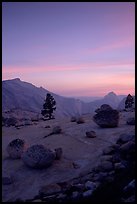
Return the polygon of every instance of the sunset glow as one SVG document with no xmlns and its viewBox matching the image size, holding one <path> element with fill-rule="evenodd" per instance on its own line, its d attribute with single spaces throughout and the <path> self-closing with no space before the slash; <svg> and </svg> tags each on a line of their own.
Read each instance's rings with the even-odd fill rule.
<svg viewBox="0 0 137 204">
<path fill-rule="evenodd" d="M 7 2 L 2 2 L 2 80 L 18 78 L 24 81 L 29 82 L 37 86 L 42 87 L 57 94 L 70 97 L 81 96 L 103 96 L 112 90 L 117 94 L 134 94 L 135 90 L 135 3 L 131 2 L 105 2 L 101 3 L 89 2 L 56 2 Z"/>
</svg>

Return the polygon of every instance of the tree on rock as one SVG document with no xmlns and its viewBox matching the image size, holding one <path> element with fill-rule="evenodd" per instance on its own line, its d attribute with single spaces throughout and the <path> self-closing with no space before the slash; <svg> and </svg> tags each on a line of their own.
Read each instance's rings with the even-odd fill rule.
<svg viewBox="0 0 137 204">
<path fill-rule="evenodd" d="M 133 102 L 134 104 L 134 99 L 133 98 L 129 93 L 128 95 L 125 102 L 125 108 L 132 108 Z"/>
<path fill-rule="evenodd" d="M 41 114 L 45 117 L 50 119 L 54 118 L 53 115 L 52 116 L 54 110 L 56 110 L 56 101 L 55 101 L 53 96 L 49 93 L 48 92 L 45 101 L 44 99 L 45 103 L 43 105 L 43 111 L 42 109 Z"/>
</svg>

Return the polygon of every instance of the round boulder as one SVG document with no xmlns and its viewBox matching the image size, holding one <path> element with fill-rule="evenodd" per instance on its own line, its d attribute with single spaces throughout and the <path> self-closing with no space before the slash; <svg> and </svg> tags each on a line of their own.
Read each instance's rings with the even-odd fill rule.
<svg viewBox="0 0 137 204">
<path fill-rule="evenodd" d="M 116 110 L 101 110 L 103 111 L 99 111 L 97 114 L 96 113 L 93 117 L 94 122 L 100 126 L 100 127 L 105 128 L 110 128 L 117 127 L 119 122 L 119 112 Z"/>
<path fill-rule="evenodd" d="M 51 150 L 46 148 L 42 145 L 34 145 L 30 147 L 29 147 L 26 152 L 25 151 L 22 157 L 23 162 L 28 166 L 34 168 L 42 168 L 46 167 L 45 168 L 50 166 L 50 164 L 51 166 L 54 160 L 55 160 L 56 156 L 55 152 L 54 152 Z"/>
<path fill-rule="evenodd" d="M 7 151 L 9 155 L 12 159 L 17 159 L 21 158 L 21 157 L 23 153 L 26 149 L 25 141 L 21 139 L 16 139 L 12 141 L 8 144 L 7 149 Z"/>
<path fill-rule="evenodd" d="M 101 111 L 104 111 L 113 110 L 111 106 L 107 104 L 103 104 L 102 106 L 101 104 L 101 107 L 96 109 L 95 112 L 98 113 Z"/>
<path fill-rule="evenodd" d="M 106 111 L 111 110 L 113 110 L 111 106 L 107 104 L 102 104 L 104 105 L 101 105 L 100 109 L 101 111 L 106 110 Z"/>
</svg>

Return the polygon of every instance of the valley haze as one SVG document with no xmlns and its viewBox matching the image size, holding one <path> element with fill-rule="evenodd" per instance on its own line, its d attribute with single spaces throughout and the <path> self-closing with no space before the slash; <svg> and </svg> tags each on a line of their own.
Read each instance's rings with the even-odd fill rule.
<svg viewBox="0 0 137 204">
<path fill-rule="evenodd" d="M 97 99 L 89 102 L 75 98 L 66 97 L 58 95 L 54 93 L 50 92 L 50 90 L 45 89 L 41 87 L 39 88 L 32 84 L 24 81 L 22 81 L 18 78 L 7 80 L 2 81 L 2 108 L 3 112 L 11 110 L 15 110 L 29 111 L 40 114 L 43 107 L 44 100 L 45 98 L 47 93 L 51 93 L 55 99 L 55 100 L 57 104 L 57 108 L 55 112 L 55 117 L 78 116 L 89 113 L 94 113 L 95 109 L 99 108 L 102 104 L 109 104 L 113 108 L 117 109 L 119 107 L 120 109 L 124 109 L 124 103 L 126 96 L 126 95 L 117 95 L 113 92 L 110 92 L 102 98 Z"/>
</svg>

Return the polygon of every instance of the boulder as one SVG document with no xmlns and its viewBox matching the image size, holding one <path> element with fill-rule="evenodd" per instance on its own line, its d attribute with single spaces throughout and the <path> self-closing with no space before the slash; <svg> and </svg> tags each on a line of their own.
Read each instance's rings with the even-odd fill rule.
<svg viewBox="0 0 137 204">
<path fill-rule="evenodd" d="M 54 162 L 56 156 L 55 152 L 54 152 L 51 150 L 46 148 L 42 145 L 34 145 L 30 147 L 29 147 L 26 152 L 25 151 L 22 157 L 23 162 L 29 167 L 36 168 L 44 168 L 44 167 L 46 168 L 50 166 L 51 164 L 52 166 L 53 160 Z"/>
<path fill-rule="evenodd" d="M 86 189 L 89 190 L 95 190 L 96 188 L 96 184 L 95 183 L 91 181 L 87 181 L 85 184 Z"/>
<path fill-rule="evenodd" d="M 85 120 L 81 117 L 80 116 L 77 120 L 77 124 L 80 124 L 85 123 Z"/>
<path fill-rule="evenodd" d="M 115 170 L 124 170 L 126 168 L 125 165 L 120 162 L 119 163 L 115 163 L 114 166 Z"/>
<path fill-rule="evenodd" d="M 100 127 L 105 128 L 110 128 L 117 127 L 119 122 L 119 112 L 116 110 L 103 110 L 99 111 L 97 114 L 96 113 L 93 117 L 94 122 L 100 126 Z"/>
<path fill-rule="evenodd" d="M 21 157 L 23 153 L 26 149 L 26 145 L 24 140 L 20 139 L 16 139 L 12 141 L 8 144 L 7 149 L 7 151 L 10 157 L 11 158 L 13 159 L 17 159 L 21 158 Z"/>
<path fill-rule="evenodd" d="M 135 151 L 135 143 L 131 141 L 130 141 L 126 143 L 122 145 L 121 145 L 120 149 L 119 149 L 121 153 L 125 153 L 128 154 L 133 151 Z"/>
<path fill-rule="evenodd" d="M 86 136 L 89 138 L 95 138 L 96 136 L 96 135 L 95 131 L 88 131 L 87 133 L 86 131 Z"/>
<path fill-rule="evenodd" d="M 135 137 L 135 135 L 123 134 L 121 134 L 118 139 L 117 142 L 117 144 L 123 144 L 129 141 L 134 141 Z"/>
<path fill-rule="evenodd" d="M 103 150 L 103 154 L 106 155 L 112 155 L 114 153 L 115 149 L 113 146 L 109 146 L 107 147 Z"/>
<path fill-rule="evenodd" d="M 83 193 L 83 197 L 86 198 L 91 197 L 92 193 L 93 195 L 93 190 L 88 190 L 84 192 Z"/>
<path fill-rule="evenodd" d="M 99 166 L 100 171 L 104 172 L 107 171 L 112 171 L 113 170 L 113 166 L 112 162 L 108 161 L 102 161 Z"/>
</svg>

